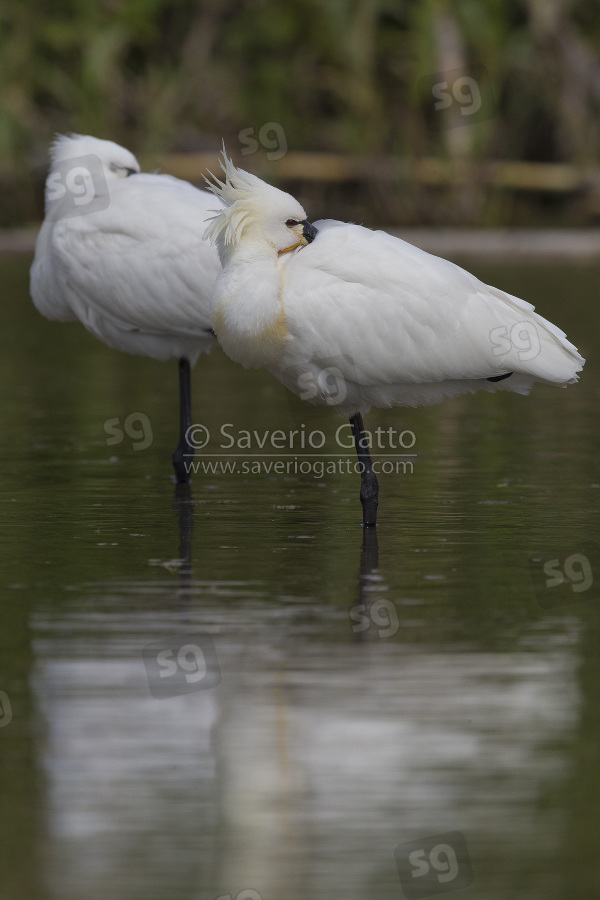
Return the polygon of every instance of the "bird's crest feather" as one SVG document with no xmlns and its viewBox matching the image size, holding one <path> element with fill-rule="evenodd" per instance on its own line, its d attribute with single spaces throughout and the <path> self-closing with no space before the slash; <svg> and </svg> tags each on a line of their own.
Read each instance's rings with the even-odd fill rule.
<svg viewBox="0 0 600 900">
<path fill-rule="evenodd" d="M 257 207 L 261 202 L 261 195 L 268 202 L 268 195 L 276 190 L 254 175 L 236 167 L 227 155 L 223 144 L 220 166 L 225 176 L 224 180 L 220 180 L 210 171 L 210 179 L 205 177 L 208 187 L 224 204 L 223 208 L 215 211 L 216 215 L 211 218 L 203 236 L 215 244 L 221 242 L 227 245 L 237 244 L 246 226 L 254 219 Z"/>
<path fill-rule="evenodd" d="M 62 134 L 56 132 L 49 149 L 49 154 L 51 165 L 54 165 L 73 154 L 72 148 L 76 142 L 85 139 L 85 136 L 74 133 Z"/>
<path fill-rule="evenodd" d="M 306 214 L 294 198 L 250 173 L 236 167 L 229 158 L 223 143 L 222 159 L 218 161 L 225 176 L 223 182 L 210 172 L 211 179 L 205 178 L 209 188 L 223 202 L 223 209 L 216 210 L 203 236 L 214 243 L 229 246 L 239 243 L 242 234 L 247 227 L 254 224 L 267 213 L 281 212 L 282 216 L 296 214 L 300 215 L 300 219 L 306 219 Z"/>
</svg>

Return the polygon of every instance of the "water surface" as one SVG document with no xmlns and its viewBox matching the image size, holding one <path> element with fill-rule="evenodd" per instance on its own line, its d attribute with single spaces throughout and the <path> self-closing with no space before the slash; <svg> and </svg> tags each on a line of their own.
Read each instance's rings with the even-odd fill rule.
<svg viewBox="0 0 600 900">
<path fill-rule="evenodd" d="M 175 490 L 169 469 L 177 422 L 176 367 L 111 352 L 77 325 L 45 322 L 28 302 L 26 259 L 2 260 L 5 308 L 0 339 L 0 611 L 0 687 L 3 691 L 0 876 L 2 900 L 216 900 L 219 896 L 249 900 L 386 900 L 403 896 L 393 851 L 400 845 L 458 831 L 465 837 L 473 879 L 464 896 L 587 900 L 600 890 L 596 843 L 600 826 L 600 718 L 598 500 L 600 496 L 597 271 L 591 268 L 478 266 L 476 275 L 534 302 L 541 313 L 559 324 L 589 359 L 580 383 L 564 391 L 538 385 L 529 398 L 500 393 L 458 399 L 430 409 L 372 411 L 366 426 L 415 433 L 413 473 L 381 475 L 380 527 L 364 534 L 355 475 L 211 473 L 194 478 L 190 493 Z M 216 437 L 225 423 L 232 431 L 323 430 L 331 454 L 340 420 L 298 402 L 266 373 L 243 371 L 217 350 L 194 369 L 194 417 Z M 147 645 L 182 635 L 191 645 L 209 634 L 218 659 L 220 683 L 161 699 L 153 696 L 142 654 Z M 557 588 L 546 587 L 545 564 L 568 575 Z"/>
</svg>

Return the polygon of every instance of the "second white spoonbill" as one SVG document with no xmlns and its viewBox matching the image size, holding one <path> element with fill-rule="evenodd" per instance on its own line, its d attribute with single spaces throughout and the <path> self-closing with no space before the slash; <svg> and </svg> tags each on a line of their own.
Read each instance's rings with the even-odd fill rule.
<svg viewBox="0 0 600 900">
<path fill-rule="evenodd" d="M 303 208 L 292 196 L 239 169 L 223 154 L 224 180 L 210 185 L 224 204 L 205 232 L 216 244 L 223 267 L 211 294 L 211 312 L 215 333 L 226 354 L 246 367 L 265 367 L 293 392 L 306 395 L 306 384 L 312 385 L 311 402 L 331 405 L 350 419 L 361 470 L 361 497 L 364 526 L 376 525 L 378 486 L 361 417 L 372 407 L 427 405 L 478 390 L 506 390 L 526 394 L 535 382 L 564 386 L 575 381 L 585 361 L 560 329 L 534 312 L 533 305 L 486 284 L 459 267 L 385 233 L 329 219 L 310 224 Z M 333 366 L 343 382 L 343 392 L 331 390 L 331 379 L 322 376 Z"/>
<path fill-rule="evenodd" d="M 46 216 L 37 241 L 30 283 L 31 295 L 38 310 L 49 319 L 80 321 L 88 330 L 111 348 L 160 360 L 177 359 L 179 366 L 180 410 L 180 438 L 172 459 L 178 483 L 186 483 L 193 449 L 187 436 L 191 423 L 190 371 L 201 353 L 209 351 L 216 344 L 209 314 L 209 293 L 221 267 L 216 250 L 203 237 L 207 219 L 215 210 L 215 196 L 169 175 L 141 173 L 138 161 L 128 150 L 112 142 L 88 136 L 58 136 L 50 150 L 51 164 L 46 184 Z"/>
</svg>

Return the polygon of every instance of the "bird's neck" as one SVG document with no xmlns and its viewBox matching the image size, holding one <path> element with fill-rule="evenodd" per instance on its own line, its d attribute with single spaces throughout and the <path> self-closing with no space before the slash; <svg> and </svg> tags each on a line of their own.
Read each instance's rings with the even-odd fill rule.
<svg viewBox="0 0 600 900">
<path fill-rule="evenodd" d="M 240 244 L 229 251 L 226 257 L 220 253 L 223 269 L 214 286 L 211 298 L 211 313 L 214 330 L 223 349 L 231 358 L 247 367 L 262 367 L 275 364 L 282 356 L 287 335 L 286 319 L 282 296 L 282 282 L 277 263 L 277 252 L 272 246 Z"/>
<path fill-rule="evenodd" d="M 250 235 L 236 243 L 227 243 L 221 233 L 217 239 L 216 244 L 219 256 L 223 269 L 230 264 L 239 265 L 269 261 L 274 265 L 277 260 L 277 252 L 274 246 L 264 240 L 252 239 Z"/>
</svg>

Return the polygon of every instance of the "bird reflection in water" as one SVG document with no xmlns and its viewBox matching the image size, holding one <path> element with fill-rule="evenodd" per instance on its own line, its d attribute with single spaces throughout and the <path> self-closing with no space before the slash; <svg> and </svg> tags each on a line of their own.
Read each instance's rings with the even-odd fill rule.
<svg viewBox="0 0 600 900">
<path fill-rule="evenodd" d="M 387 587 L 379 570 L 379 554 L 377 529 L 364 527 L 358 574 L 357 602 L 350 610 L 351 630 L 356 642 L 364 642 L 375 639 L 392 637 L 398 630 L 399 626 L 398 614 L 395 606 L 385 595 Z"/>
<path fill-rule="evenodd" d="M 192 543 L 194 519 L 194 502 L 192 492 L 189 483 L 176 483 L 173 506 L 178 525 L 179 535 L 179 555 L 180 593 L 182 597 L 191 597 L 194 591 L 192 579 L 193 574 L 192 561 Z"/>
</svg>

